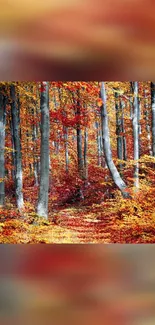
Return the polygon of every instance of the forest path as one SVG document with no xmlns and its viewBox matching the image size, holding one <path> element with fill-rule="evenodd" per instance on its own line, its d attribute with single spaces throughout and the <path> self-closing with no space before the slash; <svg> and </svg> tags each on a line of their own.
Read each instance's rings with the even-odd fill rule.
<svg viewBox="0 0 155 325">
<path fill-rule="evenodd" d="M 108 218 L 103 221 L 96 218 L 96 215 L 91 207 L 85 207 L 78 205 L 75 206 L 71 206 L 65 207 L 61 209 L 55 209 L 49 217 L 49 221 L 47 222 L 42 220 L 39 224 L 34 225 L 31 220 L 32 219 L 30 215 L 31 214 L 27 215 L 23 218 L 15 216 L 15 212 L 14 208 L 7 210 L 8 216 L 5 221 L 1 217 L 0 230 L 0 242 L 3 243 L 60 243 L 111 243 L 111 235 L 112 229 L 111 229 L 113 222 Z"/>
<path fill-rule="evenodd" d="M 111 218 L 106 218 L 104 215 L 104 220 L 100 218 L 99 214 L 94 213 L 94 210 L 87 206 L 85 207 L 77 204 L 73 206 L 69 206 L 64 208 L 59 211 L 55 211 L 53 217 L 55 221 L 60 227 L 64 229 L 64 232 L 69 229 L 72 233 L 76 231 L 76 242 L 79 243 L 110 243 L 111 241 L 111 233 L 110 233 L 113 222 Z"/>
<path fill-rule="evenodd" d="M 64 244 L 95 243 L 103 243 L 107 244 L 112 243 L 155 243 L 155 219 L 151 216 L 145 214 L 145 218 L 137 216 L 127 216 L 127 219 L 120 219 L 116 212 L 112 202 L 109 201 L 103 204 L 97 204 L 89 206 L 83 206 L 79 204 L 53 209 L 51 214 L 49 216 L 49 221 L 40 220 L 36 225 L 32 224 L 36 217 L 32 213 L 28 212 L 23 218 L 18 215 L 14 207 L 1 211 L 0 215 L 1 219 L 0 224 L 0 243 L 9 243 L 13 244 L 18 243 L 28 244 L 35 243 L 45 243 L 49 244 L 56 243 Z"/>
</svg>

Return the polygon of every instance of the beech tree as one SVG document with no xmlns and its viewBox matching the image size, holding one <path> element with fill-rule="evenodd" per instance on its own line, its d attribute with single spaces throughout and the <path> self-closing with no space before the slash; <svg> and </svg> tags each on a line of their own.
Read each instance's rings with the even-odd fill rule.
<svg viewBox="0 0 155 325">
<path fill-rule="evenodd" d="M 38 160 L 36 156 L 37 155 L 36 150 L 36 143 L 38 136 L 37 127 L 35 123 L 33 124 L 32 139 L 34 144 L 33 151 L 34 156 L 33 159 L 34 157 L 33 166 L 34 171 L 35 185 L 37 186 L 39 185 L 38 178 L 38 173 L 37 162 Z M 33 109 L 33 114 L 34 120 L 35 122 L 36 113 L 35 109 Z"/>
<path fill-rule="evenodd" d="M 95 123 L 96 131 L 96 135 L 97 149 L 97 158 L 98 166 L 101 166 L 101 147 L 100 134 L 99 123 L 97 120 Z"/>
<path fill-rule="evenodd" d="M 88 175 L 88 162 L 87 158 L 88 148 L 88 132 L 87 128 L 85 128 L 84 135 L 84 178 L 87 183 Z"/>
<path fill-rule="evenodd" d="M 115 92 L 115 97 L 116 105 L 115 103 L 116 111 L 116 128 L 117 144 L 117 156 L 119 160 L 123 160 L 123 139 L 122 134 L 123 130 L 122 121 L 122 107 L 120 105 L 119 96 L 117 92 Z M 120 173 L 122 168 L 122 163 L 119 163 Z"/>
<path fill-rule="evenodd" d="M 124 124 L 125 124 L 124 121 L 124 112 L 125 104 L 122 98 L 120 98 L 120 109 L 122 116 L 121 123 L 122 121 L 122 129 L 123 135 L 122 137 L 123 141 L 122 139 L 123 143 L 123 160 L 126 161 L 127 161 L 127 147 L 126 138 L 126 134 L 125 134 L 126 132 Z"/>
<path fill-rule="evenodd" d="M 40 183 L 39 196 L 37 208 L 37 214 L 42 217 L 46 219 L 48 218 L 48 202 L 49 180 L 49 124 L 50 126 L 49 119 L 49 83 L 47 82 L 42 82 L 41 85 L 41 98 L 40 102 L 41 114 L 41 146 L 40 150 L 41 154 L 40 163 Z"/>
<path fill-rule="evenodd" d="M 147 89 L 144 89 L 144 105 L 145 109 L 144 113 L 145 117 L 146 128 L 148 143 L 148 151 L 150 155 L 151 156 L 152 156 L 152 152 L 151 139 L 151 132 L 150 117 L 150 108 L 148 96 L 148 92 Z"/>
<path fill-rule="evenodd" d="M 80 92 L 81 91 L 77 90 L 77 99 L 76 108 L 77 124 L 77 153 L 78 165 L 78 169 L 80 177 L 83 179 L 84 175 L 84 163 L 83 159 L 82 144 L 82 132 L 80 122 L 81 111 L 80 108 Z"/>
<path fill-rule="evenodd" d="M 1 85 L 0 90 L 0 206 L 4 206 L 5 198 L 5 184 L 4 180 L 5 176 L 5 160 L 4 156 L 5 146 L 5 132 L 6 114 L 6 98 L 4 94 L 4 89 Z"/>
<path fill-rule="evenodd" d="M 155 83 L 153 82 L 151 82 L 151 96 L 152 112 L 152 149 L 153 155 L 155 158 Z"/>
<path fill-rule="evenodd" d="M 132 118 L 133 124 L 133 128 L 134 146 L 134 159 L 136 162 L 135 161 L 134 173 L 135 183 L 134 181 L 134 185 L 137 189 L 139 186 L 139 161 L 138 163 L 139 157 L 139 109 L 138 92 L 138 82 L 134 82 L 133 89 L 134 87 L 134 96 L 133 113 L 133 120 Z"/>
<path fill-rule="evenodd" d="M 12 126 L 12 132 L 14 147 L 15 173 L 15 188 L 16 194 L 17 206 L 20 210 L 22 209 L 24 205 L 23 194 L 23 182 L 22 163 L 21 146 L 20 135 L 19 116 L 19 112 L 18 101 L 17 97 L 16 88 L 14 84 L 11 84 L 10 88 L 11 100 L 11 106 Z"/>
<path fill-rule="evenodd" d="M 107 103 L 107 99 L 105 82 L 101 82 L 101 98 L 103 102 L 103 104 L 101 107 L 101 112 L 102 128 L 103 142 L 105 157 L 106 162 L 112 176 L 112 178 L 117 187 L 119 188 L 122 193 L 123 197 L 127 198 L 128 196 L 129 198 L 129 194 L 127 191 L 127 186 L 121 177 L 114 163 L 112 158 L 112 154 L 110 140 L 109 129 L 108 122 Z"/>
</svg>

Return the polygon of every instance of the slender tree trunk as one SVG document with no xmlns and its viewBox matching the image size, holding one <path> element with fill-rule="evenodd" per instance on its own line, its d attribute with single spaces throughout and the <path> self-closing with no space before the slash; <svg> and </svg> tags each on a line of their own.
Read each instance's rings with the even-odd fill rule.
<svg viewBox="0 0 155 325">
<path fill-rule="evenodd" d="M 6 104 L 5 97 L 2 92 L 2 89 L 0 89 L 0 206 L 4 206 L 5 202 L 5 180 L 4 182 L 5 174 L 5 159 L 4 155 L 5 147 L 5 133 L 6 115 Z"/>
<path fill-rule="evenodd" d="M 151 82 L 151 98 L 152 114 L 152 151 L 154 158 L 155 156 L 155 83 L 153 82 Z"/>
<path fill-rule="evenodd" d="M 97 121 L 95 124 L 97 132 L 97 140 L 96 138 L 97 144 L 97 160 L 98 166 L 101 166 L 101 157 L 102 159 L 101 155 L 102 157 L 101 148 L 101 144 L 100 133 L 99 124 Z"/>
<path fill-rule="evenodd" d="M 17 206 L 19 209 L 20 210 L 22 209 L 24 205 L 23 196 L 23 183 L 22 164 L 21 148 L 20 135 L 19 117 L 18 112 L 18 103 L 16 93 L 15 85 L 12 84 L 10 88 L 11 100 L 12 100 L 11 107 L 12 122 L 13 134 L 13 138 L 15 153 L 15 182 L 16 194 Z"/>
<path fill-rule="evenodd" d="M 33 108 L 33 113 L 32 111 L 33 115 L 34 121 L 32 128 L 33 126 L 32 132 L 33 148 L 33 166 L 34 176 L 35 182 L 35 186 L 38 186 L 39 185 L 38 178 L 37 162 L 36 157 L 36 144 L 37 136 L 36 123 L 35 125 L 36 121 L 35 123 L 36 113 L 35 108 Z"/>
<path fill-rule="evenodd" d="M 66 172 L 67 174 L 69 171 L 69 157 L 68 142 L 68 129 L 65 125 L 64 128 L 64 134 L 65 148 L 65 158 Z"/>
<path fill-rule="evenodd" d="M 132 96 L 130 102 L 130 119 L 134 118 L 133 117 L 133 96 Z M 134 91 L 134 89 L 133 84 L 135 83 L 131 82 L 130 83 L 130 90 L 132 95 L 133 95 Z"/>
<path fill-rule="evenodd" d="M 133 129 L 134 147 L 134 158 L 135 162 L 134 171 L 134 176 L 135 182 L 134 180 L 134 185 L 136 189 L 136 191 L 139 187 L 139 161 L 138 163 L 139 157 L 139 121 L 139 109 L 138 92 L 138 82 L 134 82 L 134 97 L 133 114 Z"/>
<path fill-rule="evenodd" d="M 88 136 L 87 119 L 87 106 L 85 102 L 83 102 L 84 112 L 84 121 L 85 125 L 84 134 L 84 150 L 83 154 L 84 168 L 84 174 L 85 186 L 87 186 L 88 182 Z"/>
<path fill-rule="evenodd" d="M 144 93 L 145 105 L 145 116 L 146 124 L 146 128 L 148 143 L 148 151 L 150 156 L 152 156 L 151 140 L 151 133 L 150 120 L 149 107 L 149 103 L 146 89 L 144 89 Z"/>
<path fill-rule="evenodd" d="M 122 124 L 123 140 L 123 160 L 126 161 L 127 161 L 127 149 L 126 138 L 125 134 L 124 119 L 124 106 L 125 106 L 123 101 L 124 100 L 120 99 L 120 109 L 122 113 L 122 118 L 121 122 Z"/>
<path fill-rule="evenodd" d="M 82 132 L 80 122 L 80 117 L 81 113 L 80 106 L 80 100 L 79 96 L 80 98 L 79 89 L 77 93 L 78 97 L 77 102 L 77 107 L 76 114 L 78 118 L 77 127 L 77 152 L 78 164 L 78 168 L 79 174 L 81 178 L 82 179 L 83 179 L 84 173 L 83 174 L 84 168 L 83 156 L 82 149 Z"/>
<path fill-rule="evenodd" d="M 88 176 L 88 163 L 87 159 L 88 145 L 88 132 L 87 128 L 85 128 L 84 137 L 84 178 L 87 184 Z"/>
<path fill-rule="evenodd" d="M 36 162 L 37 168 L 38 182 L 40 182 L 40 155 L 38 153 L 38 146 L 36 146 L 36 152 L 37 150 L 36 154 L 37 152 Z M 38 121 L 36 125 L 36 138 L 39 139 L 39 138 L 40 122 Z M 40 110 L 38 106 L 39 106 L 37 102 L 36 109 L 36 115 L 37 117 L 40 113 Z"/>
<path fill-rule="evenodd" d="M 107 104 L 106 91 L 104 82 L 101 82 L 101 99 L 103 100 L 103 104 L 101 108 L 101 119 L 102 125 L 103 143 L 105 156 L 106 162 L 111 174 L 113 180 L 116 185 L 120 190 L 123 196 L 123 197 L 128 198 L 130 197 L 129 193 L 127 191 L 127 187 L 125 183 L 122 179 L 114 163 L 112 158 L 112 154 L 110 142 L 109 129 L 108 123 Z"/>
<path fill-rule="evenodd" d="M 27 146 L 26 144 L 27 151 L 26 166 L 27 170 L 29 170 L 29 173 L 31 177 L 31 172 L 30 168 L 29 157 L 30 154 L 29 149 L 29 130 L 27 130 L 26 133 L 26 142 Z M 27 128 L 28 126 L 28 120 L 27 122 Z"/>
<path fill-rule="evenodd" d="M 117 143 L 117 156 L 119 160 L 123 160 L 123 143 L 122 130 L 123 132 L 122 127 L 122 112 L 121 108 L 119 104 L 119 97 L 117 93 L 115 93 L 115 100 L 116 116 L 116 127 Z M 119 163 L 119 167 L 121 173 L 122 170 L 122 163 Z"/>
<path fill-rule="evenodd" d="M 31 131 L 32 135 L 33 149 L 33 158 L 32 169 L 32 173 L 34 177 L 35 186 L 38 186 L 39 184 L 38 172 L 37 163 L 38 158 L 37 151 L 37 142 L 38 138 L 37 127 L 38 124 L 37 119 L 37 100 L 33 98 L 32 99 L 32 121 L 33 121 L 32 125 L 32 129 Z M 35 90 L 34 86 L 32 85 L 30 89 L 32 94 L 32 96 Z"/>
<path fill-rule="evenodd" d="M 142 99 L 138 98 L 138 127 L 139 141 L 139 159 L 141 156 L 142 147 L 141 144 L 140 136 L 142 133 L 142 131 L 140 123 L 141 115 L 141 103 L 142 105 L 141 100 Z"/>
<path fill-rule="evenodd" d="M 42 82 L 41 101 L 40 105 L 41 107 L 41 156 L 40 177 L 40 186 L 38 203 L 37 208 L 37 214 L 42 217 L 43 217 L 48 220 L 48 201 L 49 181 L 49 86 L 48 82 Z"/>
<path fill-rule="evenodd" d="M 11 155 L 12 157 L 12 164 L 13 168 L 11 172 L 12 176 L 12 179 L 15 183 L 15 148 L 14 144 L 13 129 L 12 119 L 11 117 L 10 122 L 11 137 L 12 149 Z"/>
<path fill-rule="evenodd" d="M 102 127 L 101 127 L 99 131 L 100 133 L 100 141 L 101 155 L 101 167 L 106 168 L 107 168 L 107 164 L 106 163 L 104 151 L 103 144 L 103 140 Z"/>
</svg>

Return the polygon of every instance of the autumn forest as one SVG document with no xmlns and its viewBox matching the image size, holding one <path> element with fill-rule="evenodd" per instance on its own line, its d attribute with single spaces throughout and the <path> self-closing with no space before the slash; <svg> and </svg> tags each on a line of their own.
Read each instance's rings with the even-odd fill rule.
<svg viewBox="0 0 155 325">
<path fill-rule="evenodd" d="M 155 243 L 155 100 L 155 83 L 150 81 L 142 82 L 100 82 L 96 81 L 92 82 L 62 82 L 46 82 L 0 82 L 0 243 L 21 243 L 25 244 L 40 243 Z"/>
</svg>

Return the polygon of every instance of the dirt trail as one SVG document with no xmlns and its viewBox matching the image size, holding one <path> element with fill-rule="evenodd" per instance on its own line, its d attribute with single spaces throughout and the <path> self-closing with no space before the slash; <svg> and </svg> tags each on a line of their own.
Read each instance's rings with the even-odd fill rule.
<svg viewBox="0 0 155 325">
<path fill-rule="evenodd" d="M 62 209 L 53 209 L 52 213 L 49 217 L 49 221 L 47 222 L 43 220 L 38 224 L 34 225 L 29 214 L 23 218 L 12 215 L 11 209 L 7 212 L 9 215 L 5 221 L 1 217 L 0 228 L 0 243 L 23 243 L 27 244 L 36 243 L 68 243 L 68 244 L 72 243 L 76 244 L 81 243 L 138 243 L 153 243 L 155 236 L 155 229 L 148 219 L 148 225 L 141 217 L 141 221 L 138 216 L 137 218 L 139 225 L 134 217 L 127 220 L 119 220 L 119 219 L 115 211 L 109 212 L 108 207 L 97 205 L 95 207 L 91 206 L 72 205 L 72 206 L 63 207 Z"/>
</svg>

